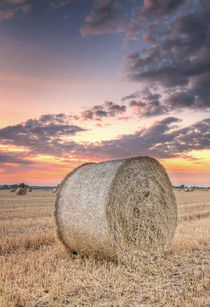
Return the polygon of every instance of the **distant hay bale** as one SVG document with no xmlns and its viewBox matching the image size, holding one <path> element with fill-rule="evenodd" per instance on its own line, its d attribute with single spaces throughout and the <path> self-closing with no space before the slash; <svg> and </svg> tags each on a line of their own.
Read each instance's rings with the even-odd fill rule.
<svg viewBox="0 0 210 307">
<path fill-rule="evenodd" d="M 185 188 L 184 191 L 186 192 L 190 192 L 190 189 L 189 188 Z"/>
<path fill-rule="evenodd" d="M 26 195 L 27 193 L 27 192 L 26 188 L 21 187 L 16 190 L 16 195 Z"/>
<path fill-rule="evenodd" d="M 11 192 L 15 192 L 15 189 L 11 188 L 10 191 Z"/>
<path fill-rule="evenodd" d="M 173 239 L 177 223 L 177 206 L 171 183 L 165 170 L 161 164 L 155 159 L 148 157 L 137 157 L 128 159 L 85 164 L 77 168 L 65 177 L 60 187 L 57 195 L 55 213 L 58 235 L 61 240 L 71 251 L 75 251 L 84 254 L 91 254 L 121 260 L 125 262 L 132 262 L 144 256 L 163 251 L 169 247 Z"/>
<path fill-rule="evenodd" d="M 57 188 L 55 188 L 51 191 L 54 193 L 58 192 L 57 191 Z"/>
<path fill-rule="evenodd" d="M 32 192 L 32 189 L 30 188 L 26 190 L 28 191 L 26 192 Z"/>
</svg>

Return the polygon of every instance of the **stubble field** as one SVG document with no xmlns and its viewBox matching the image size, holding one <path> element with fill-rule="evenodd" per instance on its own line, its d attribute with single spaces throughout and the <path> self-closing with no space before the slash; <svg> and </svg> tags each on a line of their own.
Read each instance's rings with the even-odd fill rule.
<svg viewBox="0 0 210 307">
<path fill-rule="evenodd" d="M 88 258 L 69 254 L 56 237 L 56 229 L 54 221 L 54 209 L 55 195 L 50 191 L 33 191 L 25 196 L 18 196 L 3 189 L 0 193 L 0 307 L 21 306 L 33 307 L 50 306 L 155 306 L 210 306 L 210 191 L 176 192 L 178 205 L 179 221 L 173 244 L 170 250 L 160 262 L 147 265 L 146 267 L 132 268 L 106 260 L 98 260 L 90 257 Z"/>
</svg>

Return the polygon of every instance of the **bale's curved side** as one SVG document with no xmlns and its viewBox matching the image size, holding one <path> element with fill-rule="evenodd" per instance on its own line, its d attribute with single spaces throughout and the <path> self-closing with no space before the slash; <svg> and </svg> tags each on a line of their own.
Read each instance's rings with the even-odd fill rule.
<svg viewBox="0 0 210 307">
<path fill-rule="evenodd" d="M 94 164 L 85 164 L 75 170 L 65 181 L 59 193 L 59 198 L 57 202 L 57 210 L 56 214 L 59 225 L 59 233 L 66 245 L 72 249 L 84 254 L 94 254 L 100 256 L 112 257 L 115 253 L 108 231 L 108 227 L 106 219 L 106 202 L 109 189 L 112 180 L 119 165 L 123 163 L 123 160 L 117 160 L 115 161 L 110 161 Z"/>
<path fill-rule="evenodd" d="M 64 178 L 59 185 L 56 197 L 55 205 L 54 216 L 57 231 L 57 235 L 60 240 L 68 250 L 74 251 L 72 247 L 67 244 L 63 237 L 63 234 L 61 230 L 61 225 L 59 215 L 59 204 L 62 192 L 62 190 L 66 182 L 70 177 L 77 169 L 89 164 L 95 164 L 93 163 L 85 163 L 76 168 L 72 171 L 67 174 Z"/>
</svg>

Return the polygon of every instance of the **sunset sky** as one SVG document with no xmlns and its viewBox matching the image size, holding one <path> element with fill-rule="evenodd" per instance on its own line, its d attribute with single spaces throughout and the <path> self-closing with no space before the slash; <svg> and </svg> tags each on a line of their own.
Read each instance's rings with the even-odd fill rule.
<svg viewBox="0 0 210 307">
<path fill-rule="evenodd" d="M 0 171 L 0 184 L 10 184 L 22 182 L 33 185 L 57 185 L 67 173 L 82 163 L 147 155 L 157 158 L 166 168 L 173 184 L 210 186 L 210 1 L 197 0 L 25 0 L 0 0 L 0 7 Z"/>
</svg>

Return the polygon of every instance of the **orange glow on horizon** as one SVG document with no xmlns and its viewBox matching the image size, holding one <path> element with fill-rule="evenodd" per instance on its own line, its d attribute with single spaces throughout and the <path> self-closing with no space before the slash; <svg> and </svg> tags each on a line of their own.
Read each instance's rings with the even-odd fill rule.
<svg viewBox="0 0 210 307">
<path fill-rule="evenodd" d="M 209 174 L 210 176 L 210 150 L 202 150 L 200 151 L 193 151 L 189 152 L 187 156 L 182 158 L 181 158 L 159 159 L 160 163 L 162 163 L 167 170 L 173 173 L 182 173 L 195 174 L 201 172 L 205 174 Z"/>
<path fill-rule="evenodd" d="M 3 169 L 0 168 L 2 183 L 10 182 L 11 183 L 22 181 L 29 184 L 40 184 L 44 185 L 51 184 L 58 184 L 65 176 L 65 175 L 80 165 L 89 162 L 99 162 L 103 160 L 93 156 L 91 159 L 83 157 L 58 157 L 46 155 L 37 155 L 37 156 L 29 158 L 29 161 L 33 161 L 35 164 L 31 166 L 26 166 L 24 171 L 21 171 L 20 165 L 16 163 L 4 163 L 5 166 L 12 167 L 14 168 L 14 172 L 6 174 Z M 201 151 L 192 151 L 186 156 L 181 158 L 159 159 L 160 163 L 165 167 L 173 183 L 184 183 L 193 184 L 197 182 L 206 182 L 206 186 L 210 185 L 210 150 L 203 150 Z M 19 150 L 18 148 L 14 147 L 13 150 Z"/>
</svg>

